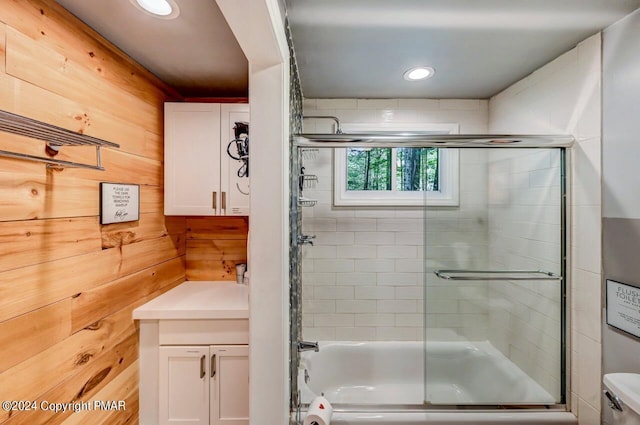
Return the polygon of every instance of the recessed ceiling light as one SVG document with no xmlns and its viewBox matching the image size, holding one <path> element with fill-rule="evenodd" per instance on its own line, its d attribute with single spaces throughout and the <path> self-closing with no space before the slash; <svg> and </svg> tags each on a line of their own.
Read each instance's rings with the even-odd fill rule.
<svg viewBox="0 0 640 425">
<path fill-rule="evenodd" d="M 166 19 L 175 19 L 179 14 L 179 8 L 174 0 L 130 0 L 132 4 L 144 12 L 157 18 Z"/>
<path fill-rule="evenodd" d="M 408 81 L 415 81 L 424 79 L 432 77 L 435 73 L 434 68 L 430 67 L 415 67 L 406 71 L 403 75 L 404 79 Z"/>
</svg>

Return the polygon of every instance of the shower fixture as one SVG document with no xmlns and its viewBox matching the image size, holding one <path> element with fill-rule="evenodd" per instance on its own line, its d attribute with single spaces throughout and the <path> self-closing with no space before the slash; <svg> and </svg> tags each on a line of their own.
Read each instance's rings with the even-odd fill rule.
<svg viewBox="0 0 640 425">
<path fill-rule="evenodd" d="M 336 122 L 336 127 L 335 134 L 340 134 L 344 133 L 342 131 L 340 122 L 338 118 L 334 116 L 304 116 L 301 118 L 306 119 L 330 119 Z"/>
<path fill-rule="evenodd" d="M 310 351 L 319 352 L 319 347 L 318 342 L 300 341 L 298 341 L 297 346 L 298 351 L 301 352 Z"/>
<path fill-rule="evenodd" d="M 298 242 L 303 245 L 309 245 L 313 246 L 314 242 L 314 239 L 317 237 L 314 235 L 299 235 L 298 238 Z"/>
</svg>

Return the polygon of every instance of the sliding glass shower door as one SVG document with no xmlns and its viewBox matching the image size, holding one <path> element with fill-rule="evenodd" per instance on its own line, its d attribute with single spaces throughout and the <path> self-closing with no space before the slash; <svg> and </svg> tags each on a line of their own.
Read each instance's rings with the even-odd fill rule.
<svg viewBox="0 0 640 425">
<path fill-rule="evenodd" d="M 436 194 L 426 192 L 424 204 L 424 318 L 425 404 L 430 405 L 548 405 L 565 402 L 564 338 L 565 334 L 564 280 L 565 256 L 565 153 L 563 148 L 497 148 L 442 148 L 440 157 L 451 155 L 447 150 L 457 151 L 457 161 L 439 164 L 440 185 L 454 184 L 453 202 L 444 206 Z M 457 182 L 442 181 L 456 175 Z"/>
</svg>

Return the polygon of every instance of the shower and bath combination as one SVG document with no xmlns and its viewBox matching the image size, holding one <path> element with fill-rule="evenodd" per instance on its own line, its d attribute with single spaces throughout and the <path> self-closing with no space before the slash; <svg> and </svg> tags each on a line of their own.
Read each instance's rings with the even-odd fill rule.
<svg viewBox="0 0 640 425">
<path fill-rule="evenodd" d="M 292 267 L 300 268 L 291 284 L 291 396 L 292 424 L 302 417 L 314 396 L 322 394 L 334 405 L 334 424 L 354 424 L 485 423 L 575 423 L 575 418 L 568 410 L 568 317 L 567 313 L 568 245 L 567 199 L 569 150 L 574 138 L 562 135 L 470 135 L 370 132 L 366 133 L 303 134 L 294 137 L 294 151 L 305 174 L 317 176 L 318 185 L 292 185 L 292 199 L 299 207 L 290 218 L 300 234 L 292 236 Z M 340 150 L 402 149 L 423 148 L 437 150 L 440 160 L 455 150 L 457 203 L 437 206 L 426 193 L 418 207 L 336 207 L 332 194 Z M 291 170 L 295 180 L 301 176 L 299 166 Z"/>
</svg>

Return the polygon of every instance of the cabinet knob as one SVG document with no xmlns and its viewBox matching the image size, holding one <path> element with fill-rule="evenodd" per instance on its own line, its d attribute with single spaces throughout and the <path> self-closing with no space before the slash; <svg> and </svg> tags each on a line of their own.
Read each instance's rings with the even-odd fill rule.
<svg viewBox="0 0 640 425">
<path fill-rule="evenodd" d="M 212 208 L 215 210 L 217 210 L 217 192 L 213 191 L 215 192 L 212 192 Z"/>
<path fill-rule="evenodd" d="M 216 354 L 213 354 L 211 357 L 211 368 L 210 366 L 211 374 L 211 378 L 213 378 L 215 376 L 216 372 Z"/>
<path fill-rule="evenodd" d="M 226 214 L 226 191 L 223 191 L 222 194 L 222 211 L 223 209 Z"/>
</svg>

